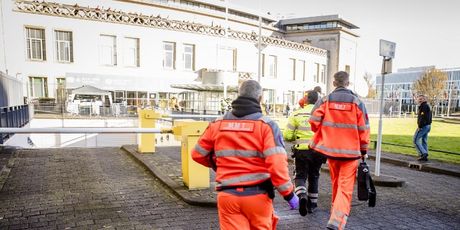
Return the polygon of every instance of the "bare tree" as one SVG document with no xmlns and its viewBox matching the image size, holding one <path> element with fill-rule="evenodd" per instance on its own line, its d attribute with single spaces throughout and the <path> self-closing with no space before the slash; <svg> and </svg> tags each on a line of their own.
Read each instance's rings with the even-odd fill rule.
<svg viewBox="0 0 460 230">
<path fill-rule="evenodd" d="M 422 94 L 426 95 L 429 101 L 432 105 L 436 105 L 442 98 L 446 83 L 447 79 L 447 73 L 444 72 L 435 68 L 431 68 L 426 70 L 418 80 L 414 82 L 413 88 L 414 88 L 416 94 Z"/>
<path fill-rule="evenodd" d="M 366 72 L 363 77 L 366 82 L 366 83 L 368 87 L 368 93 L 366 97 L 369 98 L 375 98 L 376 96 L 375 80 L 373 78 L 372 74 L 371 74 L 368 72 Z"/>
</svg>

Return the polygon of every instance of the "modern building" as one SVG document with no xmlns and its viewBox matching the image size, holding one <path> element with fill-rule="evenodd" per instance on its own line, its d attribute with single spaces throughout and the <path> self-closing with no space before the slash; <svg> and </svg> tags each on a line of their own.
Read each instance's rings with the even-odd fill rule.
<svg viewBox="0 0 460 230">
<path fill-rule="evenodd" d="M 426 66 L 422 67 L 415 67 L 400 69 L 397 72 L 385 75 L 384 90 L 384 99 L 388 101 L 394 101 L 395 105 L 401 107 L 401 112 L 415 112 L 416 103 L 415 100 L 415 92 L 413 92 L 413 85 L 423 74 L 427 70 L 436 67 L 434 66 Z M 439 69 L 446 73 L 448 77 L 444 90 L 442 99 L 438 105 L 433 105 L 436 114 L 447 114 L 447 107 L 450 106 L 450 112 L 458 111 L 460 107 L 460 67 L 455 68 Z M 376 81 L 377 98 L 381 98 L 381 88 L 382 76 L 377 76 Z"/>
<path fill-rule="evenodd" d="M 87 85 L 110 93 L 113 103 L 123 103 L 134 108 L 151 106 L 172 107 L 169 102 L 173 99 L 186 109 L 219 111 L 220 99 L 225 96 L 234 97 L 234 91 L 239 81 L 246 79 L 260 80 L 264 90 L 265 103 L 276 104 L 279 108 L 288 103 L 292 105 L 302 96 L 303 92 L 317 86 L 331 90 L 331 73 L 341 69 L 354 74 L 357 35 L 349 30 L 359 28 L 337 16 L 307 18 L 278 21 L 269 15 L 217 0 L 120 0 L 105 1 L 69 0 L 34 1 L 26 0 L 1 1 L 0 51 L 0 70 L 11 76 L 16 76 L 24 82 L 24 90 L 29 101 L 44 98 L 65 102 L 73 90 Z M 258 31 L 261 27 L 261 69 L 259 77 Z M 216 75 L 215 80 L 208 84 L 203 76 Z M 302 25 L 302 30 L 292 30 L 294 25 Z M 108 105 L 109 97 L 101 99 Z M 224 84 L 229 94 L 224 96 Z"/>
</svg>

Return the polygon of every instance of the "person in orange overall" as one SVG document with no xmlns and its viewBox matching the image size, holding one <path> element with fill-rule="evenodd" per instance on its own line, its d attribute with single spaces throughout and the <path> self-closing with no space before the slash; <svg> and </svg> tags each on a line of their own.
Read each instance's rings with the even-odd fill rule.
<svg viewBox="0 0 460 230">
<path fill-rule="evenodd" d="M 263 115 L 260 104 L 262 97 L 262 89 L 259 83 L 253 80 L 247 80 L 241 84 L 237 98 L 232 103 L 232 110 L 226 113 L 221 117 L 210 123 L 208 127 L 198 141 L 192 153 L 193 160 L 207 167 L 212 167 L 216 172 L 216 189 L 218 193 L 217 199 L 220 229 L 224 230 L 269 229 L 275 229 L 278 218 L 274 213 L 272 201 L 275 187 L 288 203 L 292 210 L 298 209 L 299 199 L 294 193 L 294 187 L 289 176 L 287 156 L 281 132 L 276 123 Z"/>
<path fill-rule="evenodd" d="M 328 158 L 332 187 L 332 201 L 331 214 L 327 226 L 328 229 L 344 229 L 350 212 L 353 189 L 358 165 L 358 160 L 363 157 L 367 157 L 367 153 L 370 136 L 369 122 L 368 117 L 364 103 L 350 90 L 346 88 L 349 84 L 349 76 L 347 72 L 341 71 L 334 74 L 334 81 L 333 83 L 336 88 L 334 91 L 317 102 L 312 110 L 312 114 L 309 121 L 311 129 L 314 133 L 310 147 L 326 156 Z"/>
</svg>

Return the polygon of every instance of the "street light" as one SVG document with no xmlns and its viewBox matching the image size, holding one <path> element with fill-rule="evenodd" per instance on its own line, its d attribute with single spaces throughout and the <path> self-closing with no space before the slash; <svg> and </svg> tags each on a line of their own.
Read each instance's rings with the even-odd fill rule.
<svg viewBox="0 0 460 230">
<path fill-rule="evenodd" d="M 262 56 L 261 51 L 261 41 L 262 37 L 261 33 L 262 29 L 262 16 L 260 15 L 261 9 L 261 0 L 259 0 L 259 11 L 260 9 L 258 20 L 258 42 L 257 46 L 258 50 L 258 81 L 260 85 L 261 77 L 261 70 L 262 66 L 261 59 Z"/>
</svg>

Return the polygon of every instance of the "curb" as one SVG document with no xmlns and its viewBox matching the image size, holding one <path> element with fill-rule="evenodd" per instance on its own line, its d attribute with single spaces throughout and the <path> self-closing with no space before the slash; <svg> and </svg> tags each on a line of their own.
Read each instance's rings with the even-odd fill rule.
<svg viewBox="0 0 460 230">
<path fill-rule="evenodd" d="M 179 185 L 168 177 L 155 168 L 150 166 L 145 160 L 140 157 L 140 154 L 126 146 L 122 146 L 121 149 L 136 162 L 145 169 L 152 175 L 164 184 L 168 189 L 185 202 L 191 205 L 205 207 L 217 207 L 217 204 L 215 200 L 200 200 L 196 198 L 196 197 L 192 199 L 188 189 L 184 186 Z"/>
<path fill-rule="evenodd" d="M 371 176 L 375 186 L 386 187 L 403 187 L 405 184 L 405 180 L 395 177 L 381 174 L 381 175 L 377 177 L 376 175 Z M 329 168 L 325 167 L 322 167 L 321 170 L 323 172 L 329 173 Z"/>
<path fill-rule="evenodd" d="M 395 177 L 387 175 L 380 175 L 379 177 L 373 176 L 372 177 L 374 184 L 374 185 L 384 187 L 403 187 L 405 184 L 405 180 Z M 329 168 L 328 168 L 325 163 L 324 166 L 321 167 L 321 171 L 327 173 L 329 173 Z M 292 158 L 288 158 L 288 161 L 293 162 L 295 161 Z"/>
<path fill-rule="evenodd" d="M 458 177 L 460 177 L 460 171 L 455 171 L 453 170 L 430 166 L 429 164 L 412 161 L 413 162 L 384 157 L 381 157 L 381 162 L 383 162 L 393 164 L 399 166 L 408 167 L 412 169 L 417 169 L 415 170 L 426 172 L 440 174 Z M 371 159 L 375 161 L 375 155 L 369 155 L 369 159 Z"/>
</svg>

